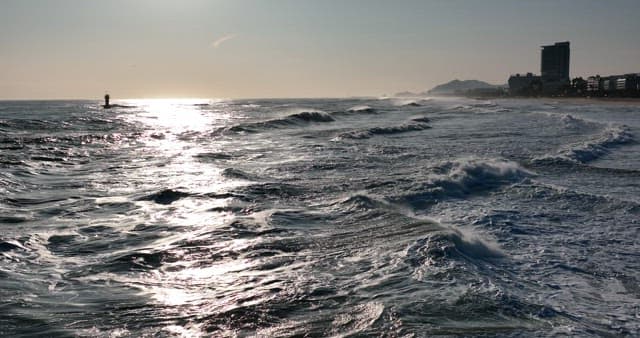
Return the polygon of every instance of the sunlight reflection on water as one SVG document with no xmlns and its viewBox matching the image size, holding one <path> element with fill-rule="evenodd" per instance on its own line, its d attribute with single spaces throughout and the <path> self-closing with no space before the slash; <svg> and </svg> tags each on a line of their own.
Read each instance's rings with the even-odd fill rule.
<svg viewBox="0 0 640 338">
<path fill-rule="evenodd" d="M 128 118 L 147 127 L 149 137 L 145 139 L 146 145 L 141 156 L 153 153 L 156 165 L 144 165 L 130 175 L 147 179 L 150 188 L 157 190 L 163 188 L 187 192 L 195 197 L 171 202 L 172 207 L 146 202 L 138 203 L 151 223 L 164 223 L 184 228 L 180 232 L 168 234 L 155 242 L 153 249 L 164 252 L 173 257 L 171 263 L 163 263 L 163 268 L 156 272 L 138 275 L 134 284 L 139 286 L 142 293 L 164 306 L 177 307 L 184 317 L 196 316 L 205 309 L 219 309 L 232 305 L 234 298 L 230 297 L 237 286 L 238 272 L 249 267 L 249 262 L 239 259 L 234 259 L 212 262 L 210 256 L 219 251 L 248 246 L 247 240 L 241 239 L 212 243 L 206 242 L 210 233 L 230 222 L 232 218 L 228 212 L 211 212 L 210 208 L 223 208 L 229 204 L 230 199 L 215 199 L 197 198 L 209 193 L 223 192 L 248 183 L 227 178 L 222 175 L 224 169 L 217 164 L 199 161 L 197 155 L 208 152 L 223 152 L 225 144 L 223 140 L 219 142 L 195 142 L 188 138 L 190 134 L 205 135 L 208 131 L 227 125 L 233 114 L 225 109 L 224 102 L 198 99 L 162 99 L 158 100 L 136 100 L 126 102 L 137 107 L 137 111 Z M 200 327 L 191 323 L 180 325 L 173 324 L 164 329 L 175 335 L 185 337 L 196 337 L 205 334 Z"/>
<path fill-rule="evenodd" d="M 137 116 L 145 118 L 144 122 L 156 128 L 169 128 L 175 133 L 189 130 L 196 131 L 203 131 L 207 129 L 210 121 L 204 114 L 207 110 L 201 108 L 207 108 L 212 104 L 208 100 L 194 99 L 155 99 L 151 100 L 139 100 L 131 101 L 132 104 L 142 109 L 142 113 Z"/>
<path fill-rule="evenodd" d="M 159 160 L 155 166 L 145 166 L 139 175 L 153 177 L 153 182 L 157 186 L 181 187 L 196 193 L 203 193 L 222 190 L 238 185 L 221 176 L 222 169 L 210 163 L 203 163 L 194 159 L 200 154 L 207 151 L 224 151 L 225 142 L 221 140 L 204 145 L 193 142 L 188 137 L 189 133 L 203 134 L 207 131 L 227 124 L 232 115 L 224 109 L 224 101 L 216 101 L 200 99 L 147 99 L 126 101 L 138 107 L 138 111 L 129 118 L 147 126 L 149 135 L 146 139 L 147 147 L 142 150 L 141 156 L 153 151 Z"/>
</svg>

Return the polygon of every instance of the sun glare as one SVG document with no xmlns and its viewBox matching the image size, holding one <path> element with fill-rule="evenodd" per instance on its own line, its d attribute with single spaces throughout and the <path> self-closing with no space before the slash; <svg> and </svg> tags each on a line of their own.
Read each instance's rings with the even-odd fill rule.
<svg viewBox="0 0 640 338">
<path fill-rule="evenodd" d="M 209 120 L 200 108 L 205 108 L 215 103 L 210 100 L 202 99 L 143 99 L 141 100 L 135 100 L 127 101 L 134 106 L 141 108 L 143 112 L 140 116 L 147 118 L 146 122 L 155 127 L 160 128 L 169 128 L 172 132 L 197 131 L 203 131 L 209 126 Z"/>
</svg>

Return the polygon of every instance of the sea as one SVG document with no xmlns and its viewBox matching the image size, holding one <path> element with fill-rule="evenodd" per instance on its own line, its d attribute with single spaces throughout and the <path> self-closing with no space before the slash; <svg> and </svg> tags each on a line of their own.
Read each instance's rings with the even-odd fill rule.
<svg viewBox="0 0 640 338">
<path fill-rule="evenodd" d="M 640 102 L 578 99 L 369 98 L 337 99 L 173 100 L 120 100 L 109 110 L 98 101 L 0 101 L 0 337 L 573 337 L 640 337 Z"/>
</svg>

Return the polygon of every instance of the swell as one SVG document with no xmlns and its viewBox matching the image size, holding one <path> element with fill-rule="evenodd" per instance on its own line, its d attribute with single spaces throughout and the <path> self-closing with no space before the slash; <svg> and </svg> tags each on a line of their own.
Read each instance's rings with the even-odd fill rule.
<svg viewBox="0 0 640 338">
<path fill-rule="evenodd" d="M 41 134 L 43 131 L 52 132 L 70 132 L 80 130 L 85 131 L 107 132 L 105 131 L 121 130 L 127 123 L 113 115 L 109 114 L 98 114 L 93 115 L 75 114 L 59 116 L 62 118 L 42 119 L 38 119 L 12 118 L 0 120 L 0 129 L 6 132 L 17 131 L 36 131 Z"/>
<path fill-rule="evenodd" d="M 304 111 L 299 113 L 291 114 L 281 118 L 277 118 L 269 120 L 256 122 L 243 123 L 229 127 L 225 127 L 217 131 L 246 132 L 255 132 L 266 129 L 283 128 L 306 125 L 313 123 L 324 123 L 336 121 L 331 115 L 324 112 L 316 111 Z"/>
<path fill-rule="evenodd" d="M 58 121 L 54 121 L 37 119 L 12 119 L 8 120 L 3 120 L 0 127 L 6 128 L 10 130 L 44 130 L 61 129 L 68 125 L 68 123 Z"/>
<path fill-rule="evenodd" d="M 626 213 L 636 215 L 640 213 L 640 203 L 634 201 L 623 199 L 618 196 L 612 195 L 602 195 L 590 192 L 582 192 L 559 186 L 538 182 L 535 180 L 531 180 L 531 184 L 526 184 L 513 186 L 512 191 L 514 194 L 524 196 L 527 198 L 540 201 L 545 200 L 550 202 L 557 206 L 561 206 L 561 210 L 567 210 L 572 208 L 587 212 L 609 213 L 620 209 Z"/>
<path fill-rule="evenodd" d="M 180 188 L 167 188 L 153 192 L 148 192 L 138 196 L 133 199 L 135 201 L 147 201 L 162 205 L 169 205 L 186 198 L 203 199 L 211 198 L 216 199 L 222 199 L 233 198 L 243 202 L 264 202 L 269 199 L 285 199 L 299 196 L 304 194 L 304 189 L 299 186 L 291 184 L 274 182 L 259 182 L 237 187 L 228 191 L 222 191 L 206 193 L 198 193 L 186 191 Z M 222 175 L 235 180 L 256 181 L 261 178 L 241 170 L 232 168 L 228 168 L 223 171 Z M 32 199 L 24 200 L 10 199 L 8 198 L 3 201 L 12 205 L 30 205 L 62 201 L 63 199 L 34 200 Z"/>
<path fill-rule="evenodd" d="M 351 131 L 342 133 L 333 140 L 352 139 L 365 139 L 370 138 L 377 135 L 390 135 L 404 133 L 409 132 L 426 130 L 431 128 L 428 124 L 424 123 L 410 123 L 406 124 L 398 125 L 394 126 L 376 127 L 367 129 Z M 420 120 L 416 120 L 420 122 Z"/>
<path fill-rule="evenodd" d="M 111 133 L 109 134 L 94 134 L 72 135 L 60 135 L 38 136 L 32 136 L 16 135 L 8 137 L 4 137 L 0 138 L 0 142 L 2 149 L 20 149 L 28 145 L 44 145 L 57 144 L 80 145 L 99 143 L 104 143 L 108 144 L 117 143 L 129 140 L 134 140 L 143 134 L 139 133 L 124 134 L 116 133 Z"/>
</svg>

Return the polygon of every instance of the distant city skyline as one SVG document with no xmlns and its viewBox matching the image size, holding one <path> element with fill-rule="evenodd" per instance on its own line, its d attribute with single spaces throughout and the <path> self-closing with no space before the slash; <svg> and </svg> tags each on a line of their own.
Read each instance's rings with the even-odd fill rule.
<svg viewBox="0 0 640 338">
<path fill-rule="evenodd" d="M 461 0 L 408 1 L 297 1 L 171 0 L 105 1 L 77 0 L 0 0 L 0 99 L 49 99 L 100 98 L 109 90 L 113 99 L 183 97 L 222 98 L 374 96 L 405 91 L 423 91 L 454 79 L 477 79 L 496 84 L 505 84 L 510 74 L 540 71 L 540 47 L 560 41 L 571 41 L 571 77 L 640 72 L 640 22 L 636 17 L 640 10 L 640 2 L 632 0 L 597 1 L 593 0 L 525 1 L 490 0 L 473 2 Z"/>
</svg>

